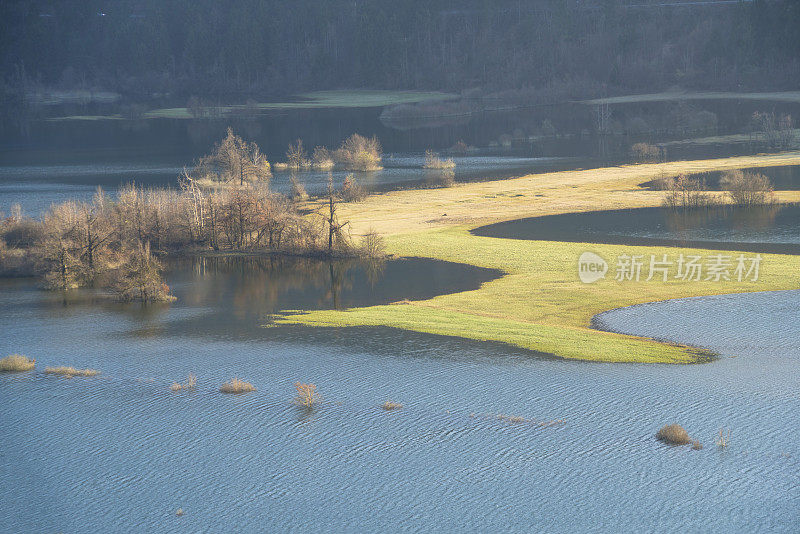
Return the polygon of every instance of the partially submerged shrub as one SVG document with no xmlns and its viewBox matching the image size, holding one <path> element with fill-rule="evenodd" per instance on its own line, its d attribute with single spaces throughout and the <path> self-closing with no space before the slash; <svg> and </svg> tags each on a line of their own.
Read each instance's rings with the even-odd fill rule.
<svg viewBox="0 0 800 534">
<path fill-rule="evenodd" d="M 303 407 L 310 408 L 320 402 L 320 398 L 316 391 L 316 385 L 298 382 L 294 384 L 297 394 L 294 400 L 295 404 Z"/>
<path fill-rule="evenodd" d="M 698 440 L 693 440 L 692 443 L 692 449 L 695 450 L 701 450 L 704 448 L 703 447 L 702 443 Z"/>
<path fill-rule="evenodd" d="M 725 172 L 720 180 L 720 187 L 726 190 L 729 197 L 733 204 L 741 206 L 752 206 L 770 204 L 774 202 L 774 196 L 772 183 L 767 177 L 761 174 L 736 170 Z"/>
<path fill-rule="evenodd" d="M 0 372 L 21 372 L 33 370 L 35 366 L 35 359 L 30 359 L 23 355 L 17 354 L 12 354 L 8 356 L 0 359 Z"/>
<path fill-rule="evenodd" d="M 451 169 L 455 167 L 455 163 L 452 158 L 444 160 L 439 157 L 439 154 L 431 150 L 427 150 L 425 159 L 424 168 L 429 169 Z"/>
<path fill-rule="evenodd" d="M 673 445 L 683 445 L 691 443 L 692 441 L 687 432 L 683 427 L 678 424 L 671 424 L 663 427 L 657 432 L 656 437 L 659 440 L 665 443 Z"/>
<path fill-rule="evenodd" d="M 719 433 L 715 440 L 715 444 L 720 448 L 724 448 L 728 446 L 729 441 L 730 437 L 730 430 L 725 431 L 724 429 L 720 429 Z"/>
<path fill-rule="evenodd" d="M 663 180 L 662 185 L 665 189 L 665 193 L 663 199 L 664 206 L 673 209 L 680 209 L 704 207 L 708 207 L 714 205 L 715 201 L 714 197 L 707 192 L 704 181 L 684 175 L 681 175 L 676 178 L 667 178 Z"/>
<path fill-rule="evenodd" d="M 256 388 L 251 384 L 235 377 L 227 382 L 223 383 L 219 390 L 221 393 L 225 393 L 236 394 L 249 392 L 256 391 Z"/>
<path fill-rule="evenodd" d="M 402 409 L 403 408 L 403 404 L 391 401 L 385 401 L 381 406 L 382 409 L 387 411 L 392 410 Z"/>
<path fill-rule="evenodd" d="M 149 241 L 143 245 L 139 243 L 136 248 L 129 251 L 128 256 L 116 273 L 114 288 L 120 300 L 127 301 L 138 300 L 144 302 L 171 301 L 176 300 L 170 293 L 169 287 L 163 280 L 161 276 L 161 265 L 151 253 Z"/>
<path fill-rule="evenodd" d="M 100 372 L 93 369 L 79 369 L 69 366 L 61 366 L 57 367 L 45 367 L 45 373 L 59 375 L 69 378 L 76 376 L 89 377 L 98 375 Z"/>
<path fill-rule="evenodd" d="M 462 140 L 458 140 L 450 149 L 450 153 L 451 152 L 455 154 L 466 155 L 469 150 L 469 146 Z"/>
<path fill-rule="evenodd" d="M 376 137 L 366 138 L 357 134 L 353 134 L 352 136 L 343 142 L 340 148 L 333 153 L 334 160 L 348 170 L 367 171 L 381 170 L 381 146 Z"/>
<path fill-rule="evenodd" d="M 193 390 L 196 386 L 196 376 L 191 372 L 184 383 L 180 383 L 174 382 L 170 387 L 170 391 Z"/>
<path fill-rule="evenodd" d="M 311 164 L 308 158 L 301 139 L 297 139 L 296 144 L 290 144 L 287 150 L 286 155 L 288 168 L 293 169 L 299 169 L 302 167 L 307 167 Z"/>
<path fill-rule="evenodd" d="M 329 170 L 333 168 L 335 164 L 333 156 L 326 147 L 316 146 L 312 156 L 312 166 L 318 170 Z"/>
</svg>

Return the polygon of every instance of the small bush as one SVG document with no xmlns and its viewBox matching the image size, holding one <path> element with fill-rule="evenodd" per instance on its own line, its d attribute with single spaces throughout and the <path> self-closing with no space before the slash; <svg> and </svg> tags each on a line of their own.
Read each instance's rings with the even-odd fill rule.
<svg viewBox="0 0 800 534">
<path fill-rule="evenodd" d="M 256 391 L 256 388 L 251 384 L 234 377 L 230 381 L 226 382 L 221 386 L 219 391 L 222 393 L 237 394 L 249 392 Z"/>
<path fill-rule="evenodd" d="M 772 183 L 767 177 L 761 174 L 748 172 L 744 172 L 740 170 L 732 170 L 724 173 L 720 181 L 720 187 L 726 189 L 729 197 L 733 204 L 741 206 L 752 206 L 770 204 L 774 202 L 774 196 Z"/>
<path fill-rule="evenodd" d="M 357 183 L 353 174 L 348 174 L 345 178 L 341 190 L 341 196 L 344 201 L 349 202 L 358 202 L 362 200 L 366 197 L 366 193 L 363 187 Z"/>
<path fill-rule="evenodd" d="M 344 141 L 340 148 L 333 153 L 334 160 L 348 170 L 365 171 L 373 171 L 382 169 L 381 165 L 381 146 L 376 137 L 370 138 L 366 138 L 355 133 L 351 137 Z"/>
<path fill-rule="evenodd" d="M 443 169 L 439 171 L 432 171 L 427 173 L 425 183 L 427 187 L 434 188 L 445 188 L 453 186 L 455 183 L 455 173 L 453 169 Z"/>
<path fill-rule="evenodd" d="M 333 157 L 329 150 L 325 147 L 317 146 L 314 150 L 312 157 L 312 165 L 315 169 L 322 170 L 329 170 L 333 168 L 335 164 Z"/>
<path fill-rule="evenodd" d="M 451 152 L 455 154 L 466 155 L 469 150 L 469 146 L 462 140 L 457 141 L 450 149 Z"/>
<path fill-rule="evenodd" d="M 170 390 L 175 392 L 183 390 L 191 390 L 195 389 L 196 385 L 196 376 L 192 373 L 190 373 L 187 378 L 186 382 L 180 383 L 175 382 L 170 386 Z"/>
<path fill-rule="evenodd" d="M 301 139 L 297 139 L 296 144 L 290 144 L 286 152 L 287 164 L 290 169 L 298 169 L 302 167 L 307 167 L 311 165 L 310 161 L 308 158 Z"/>
<path fill-rule="evenodd" d="M 703 448 L 703 446 L 701 442 L 698 441 L 700 440 L 694 440 L 692 443 L 692 449 L 695 450 L 702 450 Z"/>
<path fill-rule="evenodd" d="M 33 370 L 35 366 L 35 359 L 31 359 L 19 354 L 12 354 L 8 356 L 0 359 L 0 372 L 21 372 Z"/>
<path fill-rule="evenodd" d="M 79 369 L 69 366 L 61 366 L 57 367 L 45 367 L 45 373 L 59 375 L 69 378 L 76 376 L 91 377 L 100 374 L 99 371 L 92 369 Z"/>
<path fill-rule="evenodd" d="M 284 162 L 278 162 L 273 164 L 273 169 L 276 171 L 284 171 L 288 170 L 289 166 L 289 164 Z"/>
<path fill-rule="evenodd" d="M 309 196 L 303 184 L 293 174 L 290 178 L 291 189 L 290 190 L 290 196 L 292 200 L 305 200 L 309 198 Z"/>
<path fill-rule="evenodd" d="M 429 169 L 451 169 L 455 167 L 455 163 L 451 157 L 445 160 L 441 159 L 437 153 L 431 150 L 427 150 L 425 159 L 424 168 Z"/>
<path fill-rule="evenodd" d="M 646 143 L 637 143 L 631 146 L 631 155 L 636 161 L 641 163 L 650 162 L 657 162 L 661 160 L 663 156 L 662 148 Z"/>
<path fill-rule="evenodd" d="M 309 409 L 320 402 L 320 398 L 316 391 L 316 385 L 297 382 L 294 385 L 296 389 L 297 393 L 294 400 L 295 404 Z"/>
<path fill-rule="evenodd" d="M 361 256 L 370 259 L 379 259 L 385 257 L 385 243 L 383 237 L 372 229 L 361 238 L 359 250 Z"/>
<path fill-rule="evenodd" d="M 403 404 L 394 402 L 392 401 L 385 401 L 381 406 L 382 409 L 387 411 L 392 410 L 402 409 L 403 408 Z"/>
<path fill-rule="evenodd" d="M 663 427 L 657 432 L 656 437 L 659 440 L 665 443 L 673 445 L 683 445 L 691 443 L 692 441 L 687 432 L 683 427 L 677 424 L 671 424 Z"/>
<path fill-rule="evenodd" d="M 705 182 L 682 175 L 675 178 L 669 178 L 663 179 L 661 186 L 666 190 L 663 199 L 664 206 L 673 209 L 682 209 L 704 207 L 708 207 L 714 205 L 715 201 L 714 197 L 706 192 Z"/>
</svg>

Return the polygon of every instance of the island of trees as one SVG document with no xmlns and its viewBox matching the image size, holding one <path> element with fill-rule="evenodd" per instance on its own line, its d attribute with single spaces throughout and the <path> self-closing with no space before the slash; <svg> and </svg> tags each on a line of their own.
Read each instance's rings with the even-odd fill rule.
<svg viewBox="0 0 800 534">
<path fill-rule="evenodd" d="M 173 298 L 161 275 L 161 264 L 157 257 L 169 253 L 197 253 L 205 251 L 238 252 L 242 251 L 327 257 L 362 255 L 376 257 L 383 253 L 378 235 L 369 234 L 356 244 L 347 232 L 347 222 L 340 222 L 335 214 L 339 200 L 357 200 L 355 180 L 349 178 L 337 189 L 330 174 L 324 207 L 313 210 L 299 204 L 308 196 L 295 194 L 290 197 L 270 190 L 270 166 L 255 144 L 246 142 L 230 131 L 208 156 L 201 158 L 193 168 L 184 172 L 176 189 L 150 189 L 131 184 L 120 189 L 114 199 L 99 189 L 91 202 L 69 201 L 54 205 L 39 219 L 26 217 L 18 206 L 0 220 L 0 275 L 40 275 L 46 287 L 61 290 L 87 286 L 111 289 L 122 300 L 159 301 Z M 354 134 L 336 153 L 346 161 L 381 161 L 377 143 Z"/>
</svg>

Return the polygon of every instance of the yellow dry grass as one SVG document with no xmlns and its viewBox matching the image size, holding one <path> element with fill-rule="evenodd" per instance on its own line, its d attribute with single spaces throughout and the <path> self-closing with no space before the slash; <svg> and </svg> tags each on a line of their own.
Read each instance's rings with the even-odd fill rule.
<svg viewBox="0 0 800 534">
<path fill-rule="evenodd" d="M 0 372 L 23 372 L 33 370 L 35 366 L 35 359 L 31 359 L 19 354 L 12 354 L 1 359 L 0 360 Z"/>
<path fill-rule="evenodd" d="M 99 375 L 100 371 L 92 369 L 79 369 L 69 366 L 61 366 L 57 367 L 45 367 L 45 373 L 59 375 L 69 378 L 77 376 L 88 377 Z"/>
<path fill-rule="evenodd" d="M 183 383 L 174 382 L 170 387 L 171 391 L 175 392 L 183 390 L 191 390 L 195 389 L 196 385 L 196 375 L 190 373 L 187 378 L 187 380 Z"/>
<path fill-rule="evenodd" d="M 385 402 L 381 405 L 382 410 L 388 410 L 386 411 L 401 409 L 403 408 L 403 404 L 399 403 L 390 400 Z"/>
<path fill-rule="evenodd" d="M 503 270 L 507 274 L 476 289 L 425 300 L 338 311 L 322 310 L 276 317 L 276 323 L 331 327 L 358 326 L 388 326 L 429 333 L 506 343 L 566 358 L 607 362 L 688 363 L 706 361 L 709 355 L 689 347 L 662 343 L 649 339 L 592 330 L 591 317 L 607 310 L 635 304 L 684 297 L 738 292 L 794 289 L 800 285 L 800 257 L 764 253 L 760 278 L 756 281 L 728 282 L 667 280 L 617 282 L 612 275 L 593 284 L 582 284 L 577 275 L 577 260 L 582 252 L 590 250 L 609 260 L 623 254 L 662 255 L 665 248 L 499 239 L 471 235 L 468 230 L 480 225 L 517 218 L 603 209 L 660 206 L 662 192 L 644 190 L 637 185 L 654 178 L 685 173 L 750 167 L 800 164 L 800 151 L 780 154 L 627 166 L 531 175 L 517 179 L 465 184 L 442 190 L 405 190 L 370 196 L 358 204 L 343 204 L 339 209 L 340 219 L 349 221 L 355 233 L 365 233 L 373 228 L 386 237 L 386 252 L 401 256 L 426 257 Z M 712 255 L 719 251 L 669 248 L 669 254 Z M 777 191 L 779 201 L 800 201 L 799 191 Z"/>
<path fill-rule="evenodd" d="M 221 393 L 236 394 L 249 392 L 256 391 L 256 389 L 253 385 L 249 383 L 239 379 L 237 376 L 227 382 L 223 383 L 219 390 Z"/>
</svg>

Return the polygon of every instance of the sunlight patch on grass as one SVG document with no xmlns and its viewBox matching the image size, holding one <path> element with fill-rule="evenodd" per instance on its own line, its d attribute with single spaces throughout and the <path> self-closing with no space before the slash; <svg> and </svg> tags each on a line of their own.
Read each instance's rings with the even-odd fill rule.
<svg viewBox="0 0 800 534">
<path fill-rule="evenodd" d="M 386 326 L 433 334 L 500 342 L 563 358 L 605 362 L 692 363 L 710 361 L 712 354 L 692 347 L 662 343 L 655 340 L 595 330 L 591 322 L 594 315 L 612 309 L 649 302 L 686 297 L 745 292 L 794 289 L 800 286 L 800 256 L 762 254 L 762 269 L 758 281 L 729 282 L 669 280 L 617 282 L 613 275 L 613 259 L 623 254 L 661 257 L 663 253 L 708 256 L 720 252 L 694 249 L 515 240 L 473 236 L 468 229 L 483 224 L 518 218 L 580 211 L 661 205 L 661 192 L 645 191 L 638 186 L 648 177 L 724 169 L 800 163 L 800 151 L 781 154 L 640 165 L 534 175 L 512 180 L 465 184 L 442 190 L 402 191 L 371 195 L 358 204 L 340 204 L 339 212 L 357 234 L 372 228 L 386 237 L 386 252 L 403 257 L 424 257 L 501 270 L 507 275 L 483 284 L 479 289 L 441 296 L 426 300 L 343 310 L 322 310 L 280 314 L 274 323 L 323 327 Z M 578 279 L 577 260 L 584 251 L 594 252 L 610 262 L 611 275 L 593 284 L 584 284 Z M 780 192 L 783 200 L 800 199 L 800 192 Z"/>
</svg>

